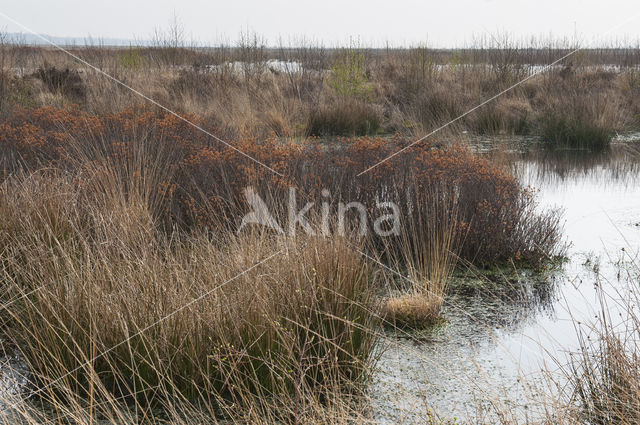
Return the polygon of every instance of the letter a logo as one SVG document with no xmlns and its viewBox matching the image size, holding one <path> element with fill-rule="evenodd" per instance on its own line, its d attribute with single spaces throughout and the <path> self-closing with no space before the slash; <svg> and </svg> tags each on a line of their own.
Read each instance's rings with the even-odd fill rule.
<svg viewBox="0 0 640 425">
<path fill-rule="evenodd" d="M 252 211 L 246 214 L 243 218 L 240 226 L 237 232 L 238 234 L 246 225 L 253 224 L 258 224 L 272 229 L 281 234 L 285 233 L 274 218 L 270 213 L 267 206 L 260 196 L 256 193 L 252 187 L 247 187 L 245 190 L 245 196 L 252 209 Z"/>
</svg>

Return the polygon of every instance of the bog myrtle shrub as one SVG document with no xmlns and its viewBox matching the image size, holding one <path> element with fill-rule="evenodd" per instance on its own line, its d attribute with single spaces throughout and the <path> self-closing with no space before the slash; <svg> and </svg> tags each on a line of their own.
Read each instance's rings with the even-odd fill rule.
<svg viewBox="0 0 640 425">
<path fill-rule="evenodd" d="M 538 212 L 533 192 L 519 184 L 515 177 L 459 144 L 441 147 L 419 144 L 360 175 L 363 171 L 401 149 L 408 141 L 399 136 L 388 138 L 367 136 L 335 139 L 327 142 L 311 138 L 301 142 L 283 142 L 274 138 L 259 139 L 247 137 L 229 141 L 234 147 L 280 173 L 276 173 L 210 137 L 176 117 L 146 108 L 129 108 L 115 114 L 91 115 L 73 107 L 64 109 L 47 108 L 18 112 L 0 125 L 0 150 L 6 157 L 19 158 L 1 169 L 5 177 L 18 167 L 35 168 L 46 166 L 81 168 L 82 164 L 99 159 L 124 164 L 123 159 L 135 154 L 133 141 L 144 138 L 154 141 L 154 146 L 165 151 L 163 167 L 169 177 L 156 189 L 164 194 L 159 219 L 169 227 L 222 229 L 238 227 L 248 208 L 244 190 L 251 185 L 275 214 L 285 213 L 291 188 L 295 188 L 298 206 L 312 201 L 316 207 L 325 201 L 333 212 L 339 203 L 359 202 L 368 208 L 367 214 L 373 214 L 378 203 L 387 201 L 397 203 L 404 219 L 428 216 L 424 197 L 435 192 L 455 194 L 460 246 L 456 248 L 461 257 L 478 264 L 490 264 L 511 258 L 537 262 L 554 253 L 560 241 L 558 212 Z M 205 122 L 193 116 L 188 119 L 207 127 Z M 354 220 L 358 220 L 358 211 L 350 211 Z M 216 128 L 207 128 L 215 135 Z"/>
</svg>

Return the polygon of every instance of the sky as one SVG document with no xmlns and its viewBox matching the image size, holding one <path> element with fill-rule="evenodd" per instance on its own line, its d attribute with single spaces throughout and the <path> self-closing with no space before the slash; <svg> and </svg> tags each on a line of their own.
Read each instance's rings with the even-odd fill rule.
<svg viewBox="0 0 640 425">
<path fill-rule="evenodd" d="M 534 36 L 540 39 L 558 38 L 579 39 L 582 44 L 597 45 L 617 39 L 635 43 L 640 37 L 640 0 L 450 0 L 430 1 L 408 0 L 186 0 L 179 1 L 163 0 L 112 0 L 104 1 L 82 0 L 0 0 L 0 30 L 10 32 L 34 32 L 56 36 L 135 39 L 142 40 L 150 39 L 155 30 L 168 28 L 175 15 L 185 30 L 186 39 L 205 44 L 234 43 L 242 32 L 260 34 L 269 45 L 277 45 L 280 39 L 286 44 L 298 44 L 301 39 L 330 46 L 353 44 L 376 46 L 392 46 L 425 45 L 433 47 L 453 47 L 468 46 L 476 39 L 508 35 L 513 39 L 522 41 Z M 25 26 L 28 31 L 1 16 L 5 15 Z"/>
</svg>

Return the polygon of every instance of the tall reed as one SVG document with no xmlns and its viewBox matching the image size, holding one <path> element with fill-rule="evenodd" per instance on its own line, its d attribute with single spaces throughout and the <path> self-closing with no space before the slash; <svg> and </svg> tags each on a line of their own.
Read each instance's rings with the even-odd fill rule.
<svg viewBox="0 0 640 425">
<path fill-rule="evenodd" d="M 0 226 L 0 279 L 3 283 L 3 338 L 25 360 L 38 404 L 75 415 L 83 405 L 88 418 L 122 416 L 122 411 L 153 416 L 155 409 L 171 413 L 177 403 L 189 412 L 208 411 L 211 421 L 218 415 L 238 417 L 237 406 L 242 406 L 254 415 L 297 423 L 313 407 L 327 406 L 340 392 L 347 398 L 357 398 L 372 367 L 376 320 L 372 269 L 344 237 L 283 237 L 259 232 L 189 233 L 164 228 L 158 220 L 166 175 L 159 165 L 166 156 L 139 143 L 140 152 L 156 154 L 125 156 L 114 162 L 112 157 L 86 162 L 79 173 L 52 169 L 6 179 L 0 193 L 0 209 L 4 218 Z"/>
<path fill-rule="evenodd" d="M 383 313 L 389 322 L 399 325 L 405 325 L 413 327 L 433 324 L 439 317 L 446 292 L 448 282 L 451 277 L 457 261 L 457 252 L 462 236 L 458 228 L 458 195 L 454 188 L 434 187 L 429 192 L 415 196 L 417 213 L 407 215 L 396 241 L 386 243 L 385 252 L 388 256 L 393 270 L 404 270 L 409 284 L 403 281 L 400 287 L 404 289 L 388 298 L 383 307 Z M 392 276 L 393 280 L 398 280 L 397 276 Z"/>
</svg>

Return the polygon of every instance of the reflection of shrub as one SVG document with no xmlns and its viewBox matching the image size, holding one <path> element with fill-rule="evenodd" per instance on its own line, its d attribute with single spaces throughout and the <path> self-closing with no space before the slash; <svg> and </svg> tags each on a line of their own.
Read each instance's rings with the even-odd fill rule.
<svg viewBox="0 0 640 425">
<path fill-rule="evenodd" d="M 308 119 L 307 128 L 307 134 L 320 136 L 341 135 L 353 136 L 360 135 L 371 135 L 378 132 L 382 118 L 380 112 L 373 106 L 357 101 L 341 101 L 339 103 L 319 106 L 311 111 Z"/>
<path fill-rule="evenodd" d="M 85 100 L 86 92 L 86 88 L 79 73 L 76 71 L 68 69 L 60 70 L 51 65 L 38 68 L 34 75 L 35 76 L 44 82 L 50 92 L 55 93 L 60 93 L 72 100 L 82 102 Z"/>
</svg>

